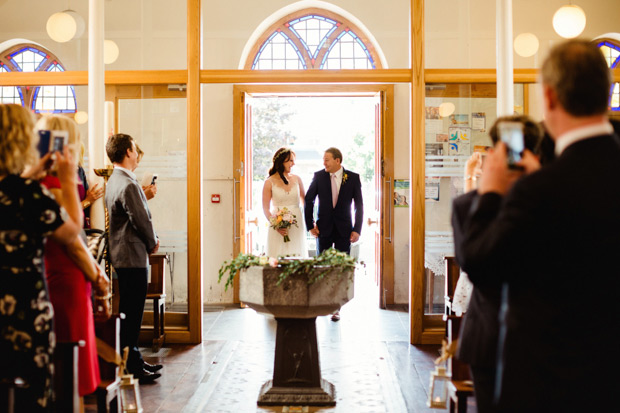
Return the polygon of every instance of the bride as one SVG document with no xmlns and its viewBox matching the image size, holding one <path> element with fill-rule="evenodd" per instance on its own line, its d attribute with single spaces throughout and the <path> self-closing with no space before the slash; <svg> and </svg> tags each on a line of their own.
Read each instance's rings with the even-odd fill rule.
<svg viewBox="0 0 620 413">
<path fill-rule="evenodd" d="M 306 234 L 304 222 L 304 216 L 299 203 L 304 201 L 305 193 L 302 181 L 298 176 L 291 174 L 291 169 L 295 163 L 295 153 L 289 148 L 280 148 L 273 157 L 273 164 L 269 172 L 269 176 L 266 180 L 263 189 L 263 211 L 268 220 L 274 216 L 281 208 L 285 207 L 294 215 L 298 226 L 293 225 L 288 228 L 283 228 L 276 230 L 270 227 L 268 231 L 266 255 L 270 257 L 286 256 L 307 257 Z M 284 243 L 284 238 L 287 234 L 290 240 Z"/>
</svg>

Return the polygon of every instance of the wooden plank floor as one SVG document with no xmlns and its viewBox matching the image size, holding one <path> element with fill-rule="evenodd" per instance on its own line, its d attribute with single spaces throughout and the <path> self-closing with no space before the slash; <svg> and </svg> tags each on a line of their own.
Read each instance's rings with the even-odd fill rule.
<svg viewBox="0 0 620 413">
<path fill-rule="evenodd" d="M 329 317 L 317 317 L 317 330 L 322 376 L 336 386 L 337 406 L 330 408 L 310 408 L 308 412 L 403 413 L 436 411 L 426 407 L 430 372 L 434 368 L 433 361 L 438 355 L 439 347 L 434 345 L 414 346 L 409 344 L 408 314 L 403 311 L 380 310 L 376 304 L 376 292 L 367 276 L 356 276 L 356 298 L 342 308 L 340 322 L 332 322 Z M 162 377 L 154 384 L 140 386 L 144 412 L 223 412 L 283 412 L 283 407 L 257 408 L 256 400 L 261 385 L 272 376 L 276 323 L 273 318 L 259 314 L 250 309 L 223 308 L 218 311 L 204 313 L 204 342 L 199 345 L 170 345 L 153 354 L 149 349 L 142 349 L 147 362 L 164 364 Z M 86 412 L 95 412 L 94 400 L 86 399 Z"/>
</svg>

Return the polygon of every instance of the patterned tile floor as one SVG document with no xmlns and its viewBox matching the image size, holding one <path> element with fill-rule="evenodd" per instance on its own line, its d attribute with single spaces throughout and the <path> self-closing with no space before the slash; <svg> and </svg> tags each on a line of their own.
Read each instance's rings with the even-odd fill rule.
<svg viewBox="0 0 620 413">
<path fill-rule="evenodd" d="M 309 408 L 307 412 L 368 413 L 402 413 L 435 411 L 425 406 L 432 362 L 438 353 L 438 346 L 410 346 L 409 341 L 408 313 L 404 312 L 380 310 L 376 304 L 378 293 L 366 275 L 357 275 L 355 298 L 341 309 L 341 322 L 332 322 L 329 317 L 318 317 L 316 322 L 322 377 L 336 386 L 337 406 L 328 408 Z M 177 345 L 164 348 L 155 354 L 144 348 L 142 352 L 148 361 L 164 364 L 163 375 L 155 384 L 141 386 L 144 412 L 179 413 L 209 412 L 220 413 L 286 412 L 284 407 L 261 408 L 255 404 L 262 383 L 272 378 L 276 323 L 272 317 L 261 315 L 250 309 L 225 308 L 220 311 L 204 313 L 204 342 L 197 346 Z M 85 411 L 95 411 L 91 403 Z"/>
</svg>

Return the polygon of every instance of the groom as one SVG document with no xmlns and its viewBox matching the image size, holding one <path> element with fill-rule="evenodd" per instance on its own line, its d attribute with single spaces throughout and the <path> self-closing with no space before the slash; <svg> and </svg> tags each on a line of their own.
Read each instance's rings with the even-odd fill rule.
<svg viewBox="0 0 620 413">
<path fill-rule="evenodd" d="M 363 213 L 363 205 L 360 179 L 358 174 L 344 169 L 341 165 L 343 159 L 341 151 L 333 147 L 326 150 L 323 159 L 324 169 L 315 173 L 305 197 L 305 219 L 307 228 L 313 236 L 318 238 L 318 252 L 320 253 L 333 246 L 339 251 L 350 253 L 351 243 L 359 240 L 362 225 Z M 318 194 L 319 200 L 318 220 L 315 224 L 313 217 L 314 203 Z M 351 209 L 352 202 L 355 207 L 355 224 L 352 220 Z"/>
</svg>

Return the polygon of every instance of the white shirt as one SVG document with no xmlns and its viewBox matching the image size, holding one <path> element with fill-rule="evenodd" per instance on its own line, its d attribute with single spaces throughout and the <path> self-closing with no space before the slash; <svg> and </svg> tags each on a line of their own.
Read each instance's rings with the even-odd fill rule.
<svg viewBox="0 0 620 413">
<path fill-rule="evenodd" d="M 555 153 L 559 156 L 570 145 L 579 141 L 598 136 L 605 135 L 609 135 L 613 134 L 613 129 L 612 124 L 606 121 L 571 130 L 558 137 L 555 143 Z"/>
<path fill-rule="evenodd" d="M 125 172 L 133 179 L 137 181 L 137 178 L 135 174 L 131 171 L 123 167 L 116 165 L 114 165 L 114 168 L 121 170 Z"/>
<path fill-rule="evenodd" d="M 334 179 L 333 176 L 334 174 L 336 177 L 336 184 L 338 193 L 339 195 L 340 188 L 342 183 L 342 179 L 344 171 L 344 170 L 341 166 L 340 169 L 337 171 L 333 173 L 330 173 L 330 179 Z"/>
</svg>

